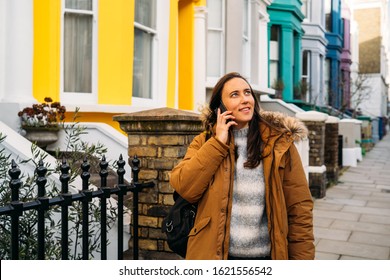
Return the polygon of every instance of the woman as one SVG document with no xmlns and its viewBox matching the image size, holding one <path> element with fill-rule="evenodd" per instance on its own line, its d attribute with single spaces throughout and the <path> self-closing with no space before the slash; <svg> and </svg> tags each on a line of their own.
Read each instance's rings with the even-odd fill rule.
<svg viewBox="0 0 390 280">
<path fill-rule="evenodd" d="M 307 130 L 302 123 L 291 117 L 287 117 L 275 112 L 260 112 L 259 104 L 248 82 L 239 73 L 229 73 L 221 78 L 214 88 L 205 120 L 206 132 L 197 136 L 190 145 L 184 158 L 171 172 L 170 184 L 183 198 L 192 203 L 198 203 L 198 210 L 194 226 L 189 235 L 186 258 L 191 259 L 314 259 L 312 212 L 313 204 L 308 185 L 299 155 L 293 142 L 307 136 Z"/>
</svg>

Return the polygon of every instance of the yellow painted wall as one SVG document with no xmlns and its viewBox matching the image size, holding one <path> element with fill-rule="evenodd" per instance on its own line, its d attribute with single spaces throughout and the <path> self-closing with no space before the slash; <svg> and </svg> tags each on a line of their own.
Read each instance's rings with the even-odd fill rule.
<svg viewBox="0 0 390 280">
<path fill-rule="evenodd" d="M 98 52 L 97 56 L 98 78 L 98 104 L 131 105 L 132 87 L 134 28 L 134 1 L 124 0 L 117 0 L 113 1 L 98 1 Z M 170 17 L 169 38 L 167 96 L 167 107 L 174 107 L 176 84 L 178 85 L 178 99 L 179 109 L 193 110 L 194 80 L 194 9 L 196 5 L 205 5 L 205 0 L 181 0 L 177 1 L 170 1 Z M 60 94 L 61 60 L 60 53 L 62 41 L 61 34 L 61 21 L 62 15 L 61 6 L 62 0 L 34 0 L 34 51 L 33 74 L 33 95 L 39 101 L 43 101 L 44 97 L 49 96 L 59 102 Z M 98 113 L 83 113 L 80 121 L 102 121 L 120 130 L 118 123 L 111 121 L 114 114 Z"/>
<path fill-rule="evenodd" d="M 98 1 L 98 52 L 97 56 L 98 62 L 98 104 L 131 105 L 132 84 L 134 21 L 134 1 L 125 0 L 107 1 Z M 33 92 L 33 96 L 41 103 L 48 95 L 55 101 L 60 101 L 61 49 L 62 40 L 61 36 L 62 0 L 33 0 L 34 14 Z M 84 113 L 79 113 L 81 122 L 103 122 L 112 126 L 122 133 L 117 122 L 112 121 L 112 117 L 118 113 Z M 71 122 L 74 113 L 69 111 L 66 115 L 66 120 Z"/>
<path fill-rule="evenodd" d="M 136 1 L 122 0 L 106 1 L 99 1 L 98 12 L 98 104 L 131 105 L 132 89 L 133 57 L 134 35 L 134 6 Z"/>
<path fill-rule="evenodd" d="M 117 113 L 109 113 L 89 112 L 79 112 L 77 121 L 82 122 L 99 122 L 107 124 L 111 126 L 120 132 L 125 135 L 128 135 L 122 130 L 121 130 L 118 122 L 112 120 L 113 116 L 117 115 L 121 115 Z M 65 120 L 66 122 L 70 122 L 74 121 L 74 112 L 66 112 L 65 116 Z"/>
<path fill-rule="evenodd" d="M 175 107 L 175 102 L 176 82 L 178 85 L 178 105 L 179 109 L 192 110 L 194 106 L 193 102 L 194 96 L 194 35 L 195 29 L 194 12 L 195 6 L 206 6 L 206 0 L 181 0 L 177 1 L 170 1 L 170 17 L 169 40 L 168 67 L 167 96 L 167 107 Z"/>
<path fill-rule="evenodd" d="M 188 110 L 192 110 L 194 105 L 193 103 L 194 89 L 194 2 L 191 0 L 179 0 L 178 37 L 178 77 L 178 104 L 179 109 Z"/>
<path fill-rule="evenodd" d="M 34 0 L 33 5 L 34 13 L 33 17 L 34 33 L 34 40 L 33 44 L 34 48 L 33 53 L 33 95 L 38 101 L 42 102 L 46 96 L 50 96 L 54 101 L 59 101 L 60 91 L 60 44 L 61 40 L 60 36 L 61 8 L 61 1 L 45 0 Z"/>
</svg>

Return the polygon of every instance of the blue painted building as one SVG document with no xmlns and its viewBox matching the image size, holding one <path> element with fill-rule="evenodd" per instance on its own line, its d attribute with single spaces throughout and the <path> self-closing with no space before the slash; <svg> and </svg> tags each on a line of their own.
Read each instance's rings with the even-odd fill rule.
<svg viewBox="0 0 390 280">
<path fill-rule="evenodd" d="M 341 71 L 341 56 L 343 49 L 343 25 L 341 15 L 341 0 L 325 0 L 325 28 L 326 32 L 325 35 L 328 42 L 324 73 L 325 79 L 325 96 L 328 92 L 327 104 L 337 109 L 342 106 L 342 100 Z"/>
</svg>

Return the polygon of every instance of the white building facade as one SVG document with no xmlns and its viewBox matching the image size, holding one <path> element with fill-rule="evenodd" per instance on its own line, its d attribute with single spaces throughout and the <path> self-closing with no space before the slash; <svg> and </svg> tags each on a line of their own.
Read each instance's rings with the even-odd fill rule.
<svg viewBox="0 0 390 280">
<path fill-rule="evenodd" d="M 324 64 L 326 53 L 326 49 L 327 41 L 325 37 L 324 18 L 325 14 L 324 9 L 324 1 L 307 0 L 303 0 L 302 11 L 305 16 L 305 18 L 302 24 L 302 27 L 306 33 L 302 36 L 302 78 L 307 84 L 309 93 L 304 101 L 321 106 L 327 105 L 324 91 Z"/>
</svg>

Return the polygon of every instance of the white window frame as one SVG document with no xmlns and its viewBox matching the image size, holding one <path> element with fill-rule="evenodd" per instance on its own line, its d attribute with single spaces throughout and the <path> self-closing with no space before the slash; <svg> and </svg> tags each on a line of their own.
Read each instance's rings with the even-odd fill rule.
<svg viewBox="0 0 390 280">
<path fill-rule="evenodd" d="M 153 34 L 152 47 L 151 46 L 152 51 L 151 70 L 151 89 L 150 87 L 151 92 L 151 96 L 150 98 L 146 98 L 138 97 L 132 95 L 132 104 L 137 106 L 148 105 L 146 106 L 152 105 L 155 103 L 154 101 L 156 97 L 155 88 L 156 90 L 157 72 L 157 55 L 158 51 L 157 42 L 157 36 L 158 32 L 157 29 L 152 29 L 142 25 L 136 22 L 134 22 L 134 28 L 138 28 L 148 33 Z M 133 79 L 133 76 L 130 78 Z M 135 41 L 135 36 L 134 39 Z"/>
<path fill-rule="evenodd" d="M 272 41 L 270 36 L 270 40 L 269 45 L 270 47 L 269 52 L 270 60 L 269 79 L 270 88 L 273 88 L 275 82 L 282 78 L 279 73 L 280 69 L 280 46 L 281 26 L 279 25 L 274 26 L 279 29 L 278 30 L 278 36 L 277 41 Z M 276 65 L 276 73 L 273 72 L 272 65 Z M 276 75 L 276 77 L 273 76 Z M 270 31 L 271 33 L 271 28 Z"/>
<path fill-rule="evenodd" d="M 305 17 L 303 21 L 306 22 L 310 22 L 311 20 L 311 0 L 302 0 L 302 6 L 302 10 L 301 10 L 303 14 Z M 305 8 L 305 11 L 303 11 L 303 8 Z M 303 5 L 304 4 L 305 2 L 305 5 Z"/>
<path fill-rule="evenodd" d="M 244 34 L 244 26 L 243 24 L 242 48 L 242 75 L 248 79 L 249 80 L 250 80 L 251 74 L 251 0 L 247 0 L 247 6 L 246 8 L 244 4 L 243 6 L 243 12 L 247 9 L 247 19 L 244 18 L 245 13 L 243 13 L 243 23 L 247 25 L 247 35 Z"/>
<path fill-rule="evenodd" d="M 324 61 L 324 83 L 324 99 L 325 105 L 328 105 L 330 92 L 331 87 L 330 85 L 331 75 L 330 70 L 331 72 L 331 61 L 329 58 L 325 58 Z"/>
<path fill-rule="evenodd" d="M 167 55 L 169 46 L 168 45 L 169 35 L 167 31 L 169 28 L 169 17 L 165 16 L 170 14 L 170 0 L 156 0 L 156 29 L 151 29 L 144 26 L 145 30 L 151 32 L 155 32 L 152 49 L 152 61 L 151 74 L 152 78 L 151 89 L 151 98 L 133 97 L 131 102 L 132 106 L 146 108 L 159 106 L 166 103 L 166 98 L 167 94 L 166 91 L 168 75 L 167 77 L 168 57 Z M 143 25 L 134 22 L 134 26 L 140 27 Z M 132 75 L 129 79 L 133 79 Z"/>
<path fill-rule="evenodd" d="M 156 85 L 157 81 L 158 65 L 157 63 L 158 59 L 158 43 L 157 45 L 158 27 L 159 26 L 158 19 L 159 10 L 161 7 L 161 1 L 156 0 L 156 25 L 155 29 L 143 25 L 139 23 L 134 21 L 134 29 L 137 28 L 150 34 L 153 34 L 152 44 L 151 48 L 152 52 L 151 67 L 151 87 L 150 98 L 136 97 L 132 95 L 132 105 L 139 106 L 154 106 L 156 103 L 156 90 L 157 86 Z M 134 71 L 133 67 L 133 71 L 131 79 L 133 79 Z M 135 36 L 134 39 L 135 42 Z M 133 82 L 134 84 L 134 79 Z"/>
<path fill-rule="evenodd" d="M 219 75 L 215 76 L 209 76 L 207 72 L 206 73 L 206 87 L 208 87 L 212 88 L 217 82 L 224 73 L 225 71 L 225 57 L 226 51 L 225 46 L 226 46 L 225 42 L 226 38 L 226 2 L 225 0 L 221 0 L 222 4 L 221 16 L 222 24 L 221 28 L 210 28 L 207 24 L 207 36 L 209 32 L 209 31 L 214 32 L 219 32 L 220 34 L 220 38 L 223 48 L 221 49 L 219 62 Z M 206 72 L 207 70 L 207 64 L 210 63 L 214 63 L 211 61 L 207 61 L 206 64 Z M 208 17 L 212 16 L 208 11 Z M 206 51 L 209 49 L 207 46 Z M 207 41 L 206 46 L 208 43 Z"/>
<path fill-rule="evenodd" d="M 305 52 L 307 53 L 307 59 L 306 63 L 307 73 L 308 74 L 304 75 L 303 70 L 303 62 L 302 65 L 302 71 L 301 80 L 306 79 L 306 80 L 308 87 L 306 94 L 306 101 L 308 102 L 310 98 L 311 92 L 310 87 L 311 89 L 311 68 L 312 52 L 309 50 L 303 50 L 302 55 L 302 63 L 303 61 L 303 60 Z"/>
<path fill-rule="evenodd" d="M 67 9 L 65 6 L 65 0 L 62 0 L 61 7 L 62 14 L 61 19 L 61 38 L 62 38 L 60 50 L 61 60 L 60 88 L 61 102 L 67 104 L 97 104 L 97 41 L 98 20 L 97 5 L 97 0 L 92 0 L 92 11 L 81 10 L 77 9 Z M 92 15 L 93 16 L 92 23 L 92 71 L 91 78 L 92 76 L 91 86 L 92 92 L 88 93 L 72 92 L 64 92 L 64 44 L 65 40 L 64 36 L 65 20 L 65 13 L 72 13 Z"/>
<path fill-rule="evenodd" d="M 333 27 L 332 18 L 333 16 L 332 11 L 332 7 L 333 5 L 332 0 L 325 0 L 324 3 L 324 27 L 326 32 L 334 32 Z M 327 21 L 327 17 L 326 19 L 327 12 L 329 12 L 330 22 L 329 30 L 328 31 Z"/>
</svg>

